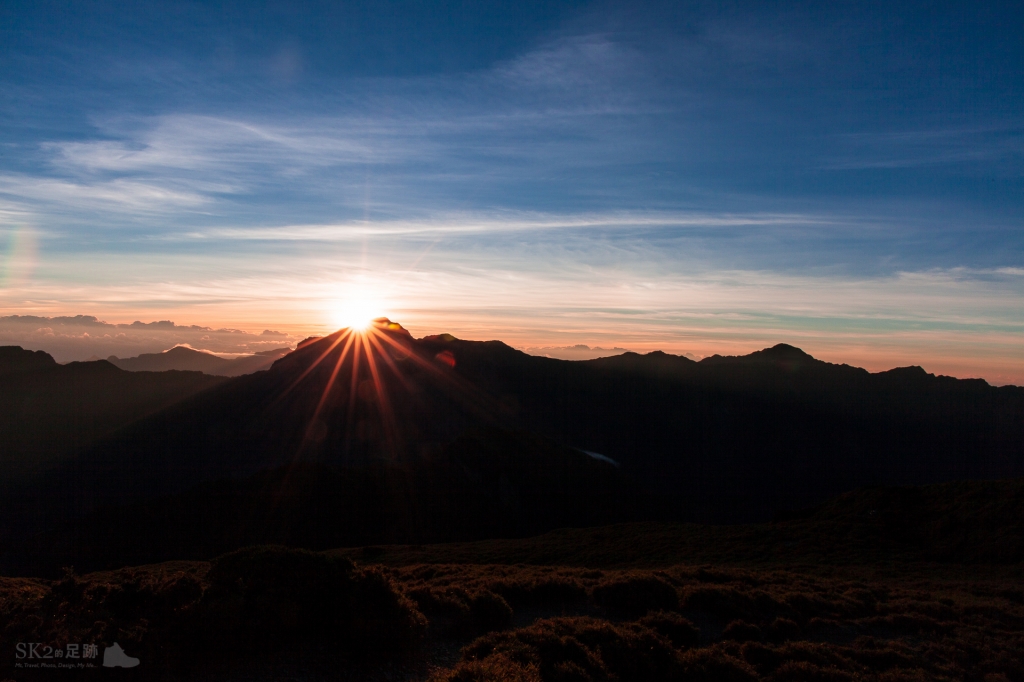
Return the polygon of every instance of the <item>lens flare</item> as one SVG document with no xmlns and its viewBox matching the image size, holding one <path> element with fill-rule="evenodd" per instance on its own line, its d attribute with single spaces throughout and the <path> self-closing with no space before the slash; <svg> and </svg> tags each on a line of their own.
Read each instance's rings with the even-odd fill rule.
<svg viewBox="0 0 1024 682">
<path fill-rule="evenodd" d="M 492 422 L 502 411 L 501 405 L 451 370 L 456 366 L 454 353 L 446 349 L 434 356 L 422 355 L 414 345 L 411 335 L 400 325 L 385 317 L 377 317 L 361 330 L 350 326 L 312 344 L 319 346 L 319 354 L 294 381 L 274 399 L 276 405 L 304 382 L 325 361 L 332 364 L 315 408 L 311 411 L 305 433 L 293 457 L 298 460 L 306 448 L 322 442 L 328 433 L 325 429 L 331 420 L 324 417 L 338 386 L 348 385 L 344 422 L 344 452 L 349 453 L 353 438 L 364 441 L 368 436 L 365 427 L 380 424 L 373 437 L 380 440 L 382 454 L 391 458 L 400 456 L 407 437 L 393 401 L 418 403 L 423 399 L 415 375 L 425 373 L 443 385 L 446 395 L 480 418 Z M 376 411 L 377 421 L 357 418 L 357 402 Z M 335 415 L 334 422 L 340 428 L 341 424 Z"/>
<path fill-rule="evenodd" d="M 0 231 L 0 287 L 12 287 L 25 283 L 31 276 L 36 264 L 36 236 L 34 230 L 28 226 L 21 226 L 16 228 L 5 236 Z"/>
</svg>

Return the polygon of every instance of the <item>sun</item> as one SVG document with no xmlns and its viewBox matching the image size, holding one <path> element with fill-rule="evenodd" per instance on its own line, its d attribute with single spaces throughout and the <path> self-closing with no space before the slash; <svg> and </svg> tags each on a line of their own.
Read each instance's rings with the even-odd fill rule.
<svg viewBox="0 0 1024 682">
<path fill-rule="evenodd" d="M 361 331 L 370 327 L 374 320 L 382 316 L 381 307 L 377 302 L 366 298 L 354 298 L 349 300 L 338 302 L 333 311 L 332 320 L 335 326 L 339 328 L 348 328 L 354 331 Z"/>
</svg>

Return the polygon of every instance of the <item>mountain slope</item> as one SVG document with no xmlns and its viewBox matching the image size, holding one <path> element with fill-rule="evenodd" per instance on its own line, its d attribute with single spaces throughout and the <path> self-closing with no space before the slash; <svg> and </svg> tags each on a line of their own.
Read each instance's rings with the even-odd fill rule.
<svg viewBox="0 0 1024 682">
<path fill-rule="evenodd" d="M 759 566 L 848 566 L 927 562 L 955 564 L 1012 566 L 1024 562 L 1024 478 L 995 481 L 962 481 L 924 486 L 872 487 L 849 492 L 784 520 L 761 524 L 720 526 L 676 523 L 628 523 L 592 528 L 561 529 L 535 537 L 430 545 L 396 545 L 373 548 L 372 560 L 394 566 L 425 563 L 444 564 L 520 564 L 601 567 L 665 567 L 680 563 Z M 370 553 L 359 547 L 334 550 L 336 554 L 364 560 Z"/>
<path fill-rule="evenodd" d="M 58 365 L 49 354 L 24 350 L 18 347 L 0 347 L 0 469 L 4 486 L 18 486 L 50 465 L 68 457 L 124 426 L 207 389 L 221 384 L 225 380 L 191 372 L 141 373 L 134 374 L 123 371 L 104 361 Z"/>
<path fill-rule="evenodd" d="M 246 545 L 279 544 L 317 549 L 388 542 L 422 543 L 476 539 L 483 537 L 524 537 L 562 526 L 581 526 L 655 518 L 657 512 L 639 489 L 612 465 L 527 435 L 491 430 L 467 434 L 440 451 L 413 462 L 340 467 L 321 464 L 298 464 L 262 470 L 250 476 L 204 483 L 184 492 L 94 509 L 34 536 L 12 553 L 8 542 L 0 553 L 0 568 L 35 575 L 71 563 L 86 570 L 177 559 L 203 559 Z"/>
<path fill-rule="evenodd" d="M 738 358 L 713 357 L 697 362 L 661 353 L 633 354 L 575 363 L 527 357 L 505 347 L 440 338 L 423 340 L 427 353 L 450 352 L 461 377 L 514 405 L 518 424 L 568 445 L 610 456 L 657 492 L 674 497 L 685 517 L 696 520 L 740 521 L 770 518 L 779 509 L 804 507 L 859 486 L 879 484 L 916 484 L 968 478 L 995 478 L 1024 474 L 1024 388 L 988 386 L 984 381 L 932 376 L 915 367 L 873 374 L 861 369 L 822 362 L 792 347 L 781 346 Z"/>
</svg>

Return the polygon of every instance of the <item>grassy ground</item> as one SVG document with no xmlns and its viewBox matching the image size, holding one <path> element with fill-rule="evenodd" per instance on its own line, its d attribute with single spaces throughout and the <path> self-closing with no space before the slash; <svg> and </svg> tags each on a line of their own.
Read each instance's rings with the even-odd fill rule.
<svg viewBox="0 0 1024 682">
<path fill-rule="evenodd" d="M 11 679 L 49 679 L 52 672 L 15 668 L 15 643 L 39 641 L 62 647 L 76 641 L 120 644 L 144 664 L 121 673 L 141 679 L 598 680 L 857 680 L 1024 680 L 1024 574 L 1020 566 L 961 568 L 929 565 L 773 567 L 678 564 L 655 569 L 514 564 L 430 563 L 346 568 L 317 577 L 315 571 L 283 587 L 269 588 L 277 578 L 246 583 L 249 593 L 235 588 L 240 579 L 232 573 L 229 595 L 206 562 L 177 562 L 52 580 L 0 578 L 3 665 Z M 371 611 L 391 610 L 377 630 L 384 636 L 352 648 L 351 639 L 366 618 L 351 610 L 326 615 L 317 603 L 342 604 L 324 580 L 360 581 L 370 574 L 380 591 L 370 599 Z M 81 671 L 86 677 L 110 671 Z"/>
<path fill-rule="evenodd" d="M 923 487 L 873 488 L 843 495 L 818 508 L 800 513 L 778 523 L 730 526 L 640 523 L 555 531 L 536 537 L 421 546 L 403 545 L 336 550 L 338 554 L 359 560 L 398 566 L 419 563 L 518 564 L 652 568 L 681 564 L 723 564 L 739 566 L 904 566 L 912 563 L 945 566 L 1015 565 L 1024 562 L 1024 479 L 1001 481 L 960 482 Z"/>
<path fill-rule="evenodd" d="M 71 643 L 119 644 L 143 663 L 121 677 L 179 680 L 339 679 L 460 681 L 791 680 L 958 680 L 984 682 L 1024 682 L 1024 565 L 1021 553 L 1020 481 L 861 491 L 777 524 L 717 527 L 682 524 L 629 524 L 587 529 L 564 529 L 533 538 L 438 545 L 347 548 L 321 553 L 269 548 L 241 550 L 211 562 L 174 562 L 57 579 L 0 578 L 0 679 L 52 679 L 53 670 L 18 668 L 17 643 L 38 642 L 60 649 Z M 78 679 L 100 678 L 111 671 L 98 668 L 66 673 Z"/>
</svg>

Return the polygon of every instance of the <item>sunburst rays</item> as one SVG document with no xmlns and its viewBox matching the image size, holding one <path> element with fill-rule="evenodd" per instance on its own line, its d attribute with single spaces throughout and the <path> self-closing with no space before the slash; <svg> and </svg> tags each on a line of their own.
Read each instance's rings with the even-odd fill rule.
<svg viewBox="0 0 1024 682">
<path fill-rule="evenodd" d="M 398 456 L 406 443 L 402 423 L 406 415 L 396 413 L 395 397 L 400 397 L 399 404 L 412 402 L 418 409 L 425 407 L 415 375 L 426 375 L 429 382 L 441 388 L 445 396 L 464 410 L 490 423 L 500 409 L 500 404 L 454 373 L 450 364 L 424 355 L 401 326 L 385 318 L 378 318 L 365 328 L 347 328 L 337 332 L 297 378 L 289 383 L 270 405 L 280 404 L 284 398 L 298 391 L 325 362 L 332 365 L 315 406 L 309 414 L 294 456 L 297 461 L 305 449 L 324 439 L 324 434 L 341 426 L 339 416 L 330 416 L 332 399 L 338 398 L 339 385 L 348 384 L 344 404 L 344 455 L 349 455 L 354 446 L 353 439 L 365 440 L 371 436 L 379 440 L 380 454 L 392 459 Z M 359 402 L 366 403 L 375 413 L 372 423 L 359 416 Z"/>
</svg>

